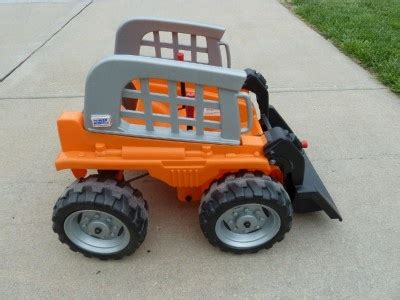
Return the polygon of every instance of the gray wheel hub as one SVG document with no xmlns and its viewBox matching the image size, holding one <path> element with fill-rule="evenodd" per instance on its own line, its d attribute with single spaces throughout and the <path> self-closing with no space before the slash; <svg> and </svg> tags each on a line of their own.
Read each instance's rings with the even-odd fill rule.
<svg viewBox="0 0 400 300">
<path fill-rule="evenodd" d="M 217 220 L 215 227 L 216 234 L 221 241 L 233 248 L 242 249 L 257 247 L 269 241 L 279 232 L 281 225 L 281 220 L 278 213 L 275 210 L 268 206 L 254 203 L 255 204 L 250 204 L 240 205 L 227 210 Z"/>
<path fill-rule="evenodd" d="M 129 244 L 130 238 L 129 231 L 122 221 L 116 217 L 103 211 L 89 210 L 82 210 L 71 213 L 66 219 L 64 223 L 64 231 L 68 238 L 76 245 L 86 251 L 99 254 L 111 254 L 122 250 Z"/>
</svg>

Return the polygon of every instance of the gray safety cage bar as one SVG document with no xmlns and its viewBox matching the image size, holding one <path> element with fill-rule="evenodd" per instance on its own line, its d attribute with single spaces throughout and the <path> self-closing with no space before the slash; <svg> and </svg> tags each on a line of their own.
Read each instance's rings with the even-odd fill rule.
<svg viewBox="0 0 400 300">
<path fill-rule="evenodd" d="M 252 128 L 253 108 L 252 103 L 248 94 L 240 92 L 242 86 L 246 78 L 246 74 L 244 71 L 186 62 L 181 62 L 156 58 L 128 55 L 113 55 L 103 60 L 92 69 L 87 78 L 86 85 L 84 113 L 85 128 L 93 132 L 176 140 L 229 144 L 240 144 L 240 134 L 248 131 Z M 144 111 L 125 110 L 121 108 L 121 97 L 140 99 L 144 102 Z M 176 85 L 180 82 L 190 82 L 195 84 L 195 94 L 194 98 L 178 96 Z M 167 81 L 168 87 L 168 94 L 162 94 L 154 93 L 149 90 L 149 79 L 162 79 Z M 170 115 L 152 113 L 152 108 L 152 101 L 165 102 L 170 104 Z M 246 100 L 247 118 L 247 128 L 241 128 L 238 99 Z M 184 105 L 193 106 L 195 111 L 195 118 L 183 117 L 178 115 L 177 105 Z M 204 120 L 204 108 L 219 109 L 221 116 L 220 121 Z M 204 99 L 204 86 L 212 86 L 217 88 L 219 96 L 218 101 Z M 140 90 L 126 89 L 126 84 L 133 79 L 140 80 Z M 143 119 L 146 125 L 131 124 L 123 118 Z M 156 121 L 168 123 L 169 127 L 154 126 Z M 179 129 L 181 125 L 194 126 L 192 131 Z M 217 129 L 217 131 L 207 130 L 208 128 Z"/>
<path fill-rule="evenodd" d="M 154 48 L 155 52 L 155 57 L 162 58 L 162 48 L 173 50 L 173 58 L 176 58 L 178 53 L 183 50 L 190 52 L 190 61 L 196 63 L 201 63 L 198 58 L 198 53 L 206 53 L 208 60 L 207 64 L 215 66 L 222 66 L 221 46 L 224 46 L 226 54 L 227 67 L 231 67 L 231 59 L 229 47 L 224 41 L 220 41 L 226 29 L 219 26 L 192 22 L 167 19 L 153 18 L 133 18 L 123 23 L 118 29 L 115 42 L 115 54 L 119 54 L 140 55 L 141 46 L 146 46 Z M 171 42 L 160 41 L 160 32 L 166 32 L 171 34 Z M 190 41 L 188 45 L 179 40 L 179 34 L 186 34 L 190 35 Z M 204 37 L 206 41 L 206 46 L 198 45 L 197 37 Z M 143 38 L 149 33 L 153 33 L 153 40 L 147 40 Z"/>
</svg>

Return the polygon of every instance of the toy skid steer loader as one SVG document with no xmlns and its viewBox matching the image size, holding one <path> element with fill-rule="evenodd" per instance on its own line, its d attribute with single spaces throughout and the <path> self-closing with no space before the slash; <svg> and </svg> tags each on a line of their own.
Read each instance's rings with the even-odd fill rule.
<svg viewBox="0 0 400 300">
<path fill-rule="evenodd" d="M 269 103 L 266 81 L 262 75 L 251 69 L 243 71 L 222 67 L 222 53 L 230 66 L 229 47 L 220 40 L 225 30 L 221 27 L 188 22 L 145 18 L 129 20 L 120 27 L 116 37 L 115 54 L 99 62 L 90 72 L 87 78 L 83 112 L 64 112 L 57 121 L 62 151 L 56 159 L 56 170 L 70 169 L 77 180 L 68 187 L 55 204 L 53 216 L 53 228 L 62 242 L 68 244 L 72 250 L 103 259 L 122 257 L 133 253 L 145 239 L 148 223 L 148 207 L 140 191 L 131 187 L 122 174 L 127 170 L 147 170 L 150 175 L 177 189 L 177 196 L 180 201 L 200 201 L 199 214 L 201 230 L 212 245 L 234 253 L 255 252 L 282 240 L 291 227 L 293 212 L 325 211 L 330 218 L 342 220 L 339 212 L 304 151 L 305 143 L 300 141 L 279 114 Z M 250 99 L 250 92 L 255 94 L 260 111 L 260 119 Z M 153 57 L 143 56 L 144 50 L 153 51 Z M 97 174 L 86 177 L 87 170 L 95 170 Z"/>
</svg>

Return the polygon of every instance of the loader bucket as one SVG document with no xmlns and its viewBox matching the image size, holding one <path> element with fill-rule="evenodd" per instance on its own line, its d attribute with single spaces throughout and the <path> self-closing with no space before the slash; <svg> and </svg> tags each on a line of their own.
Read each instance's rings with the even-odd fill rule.
<svg viewBox="0 0 400 300">
<path fill-rule="evenodd" d="M 292 199 L 295 212 L 311 212 L 320 210 L 324 210 L 330 218 L 342 221 L 342 217 L 328 192 L 303 149 L 304 144 L 300 141 L 286 122 L 273 106 L 269 104 L 269 97 L 268 88 L 265 78 L 259 73 L 252 69 L 246 69 L 247 79 L 242 87 L 256 94 L 256 99 L 260 109 L 260 123 L 264 131 L 268 141 L 264 148 L 264 154 L 268 158 L 270 163 L 279 166 L 285 176 L 285 187 Z"/>
<path fill-rule="evenodd" d="M 305 212 L 309 212 L 321 210 L 321 209 L 325 211 L 330 218 L 334 219 L 338 219 L 342 222 L 342 218 L 332 198 L 318 175 L 311 162 L 305 153 L 303 153 L 304 161 L 305 162 L 303 184 L 295 186 L 296 195 L 293 202 L 295 211 L 300 213 Z"/>
<path fill-rule="evenodd" d="M 301 143 L 291 129 L 273 106 L 269 106 L 269 119 L 263 118 L 262 121 L 267 129 L 266 133 L 268 141 L 264 149 L 265 154 L 270 160 L 281 168 L 286 178 L 285 183 L 292 197 L 295 212 L 301 213 L 317 211 L 321 210 L 325 211 L 330 218 L 343 220 L 333 200 L 302 147 Z"/>
</svg>

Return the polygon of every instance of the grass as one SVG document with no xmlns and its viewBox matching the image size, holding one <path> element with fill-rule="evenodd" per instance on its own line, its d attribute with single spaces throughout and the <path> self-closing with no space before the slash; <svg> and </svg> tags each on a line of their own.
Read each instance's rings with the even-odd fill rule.
<svg viewBox="0 0 400 300">
<path fill-rule="evenodd" d="M 344 52 L 357 60 L 365 67 L 375 73 L 381 82 L 388 86 L 395 92 L 400 93 L 400 0 L 286 0 L 290 5 L 294 12 L 312 25 Z"/>
</svg>

